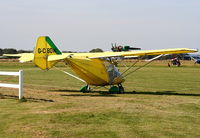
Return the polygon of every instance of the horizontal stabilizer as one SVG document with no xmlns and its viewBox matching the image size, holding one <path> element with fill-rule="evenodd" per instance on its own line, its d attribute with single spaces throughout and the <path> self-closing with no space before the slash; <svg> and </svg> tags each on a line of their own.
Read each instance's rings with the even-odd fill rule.
<svg viewBox="0 0 200 138">
<path fill-rule="evenodd" d="M 33 53 L 23 53 L 19 54 L 3 54 L 4 57 L 19 57 L 20 62 L 29 62 L 33 60 L 34 58 L 34 57 Z"/>
</svg>

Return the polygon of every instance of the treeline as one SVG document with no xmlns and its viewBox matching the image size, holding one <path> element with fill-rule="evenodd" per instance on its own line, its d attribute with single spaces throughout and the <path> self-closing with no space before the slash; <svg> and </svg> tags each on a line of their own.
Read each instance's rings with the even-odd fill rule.
<svg viewBox="0 0 200 138">
<path fill-rule="evenodd" d="M 24 50 L 17 50 L 12 48 L 8 48 L 2 49 L 0 47 L 0 56 L 4 54 L 12 54 L 25 53 L 31 53 L 34 51 Z"/>
<path fill-rule="evenodd" d="M 26 53 L 31 53 L 34 51 L 28 50 L 17 50 L 13 48 L 9 48 L 1 49 L 0 47 L 0 56 L 2 56 L 4 54 L 11 54 Z M 103 52 L 103 50 L 99 48 L 95 48 L 97 49 L 93 49 L 90 51 L 88 52 Z M 61 51 L 64 53 L 75 53 L 77 52 L 71 51 Z"/>
</svg>

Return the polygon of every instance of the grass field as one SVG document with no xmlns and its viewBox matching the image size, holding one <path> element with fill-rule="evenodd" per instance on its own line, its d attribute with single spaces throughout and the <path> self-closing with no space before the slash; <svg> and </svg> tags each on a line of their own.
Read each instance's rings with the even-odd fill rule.
<svg viewBox="0 0 200 138">
<path fill-rule="evenodd" d="M 5 88 L 0 88 L 0 137 L 18 137 L 22 138 L 31 137 L 94 137 L 161 137 L 200 137 L 200 65 L 194 65 L 190 62 L 184 62 L 182 67 L 172 67 L 170 68 L 166 66 L 167 62 L 163 62 L 155 61 L 155 62 L 129 76 L 124 83 L 125 90 L 125 94 L 110 94 L 106 93 L 106 89 L 96 89 L 91 93 L 83 93 L 79 92 L 79 88 L 85 84 L 70 77 L 55 69 L 48 71 L 43 71 L 35 67 L 30 63 L 22 64 L 14 62 L 0 62 L 0 71 L 16 71 L 20 69 L 24 69 L 24 95 L 27 101 L 25 102 L 19 102 L 17 95 L 17 89 Z M 17 82 L 17 78 L 0 76 L 0 82 L 8 82 L 13 83 Z M 62 64 L 58 64 L 59 69 L 70 71 L 70 69 Z M 125 67 L 120 67 L 120 70 L 124 71 Z"/>
</svg>

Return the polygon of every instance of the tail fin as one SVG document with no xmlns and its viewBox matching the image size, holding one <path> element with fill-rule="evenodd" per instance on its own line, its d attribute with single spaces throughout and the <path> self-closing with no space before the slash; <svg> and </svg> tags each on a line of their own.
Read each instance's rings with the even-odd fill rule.
<svg viewBox="0 0 200 138">
<path fill-rule="evenodd" d="M 39 68 L 43 69 L 47 69 L 47 70 L 51 68 L 57 63 L 56 61 L 50 62 L 48 60 L 48 56 L 51 55 L 60 55 L 62 54 L 52 41 L 48 36 L 42 36 L 38 38 L 36 46 L 34 52 L 34 62 Z"/>
</svg>

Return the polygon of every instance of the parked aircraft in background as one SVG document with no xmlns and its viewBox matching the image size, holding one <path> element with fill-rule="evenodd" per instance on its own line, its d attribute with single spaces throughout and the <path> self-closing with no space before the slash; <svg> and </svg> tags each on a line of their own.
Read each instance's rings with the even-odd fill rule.
<svg viewBox="0 0 200 138">
<path fill-rule="evenodd" d="M 200 64 L 200 59 L 193 58 L 191 55 L 191 59 L 195 61 L 194 65 L 195 64 Z"/>
</svg>

